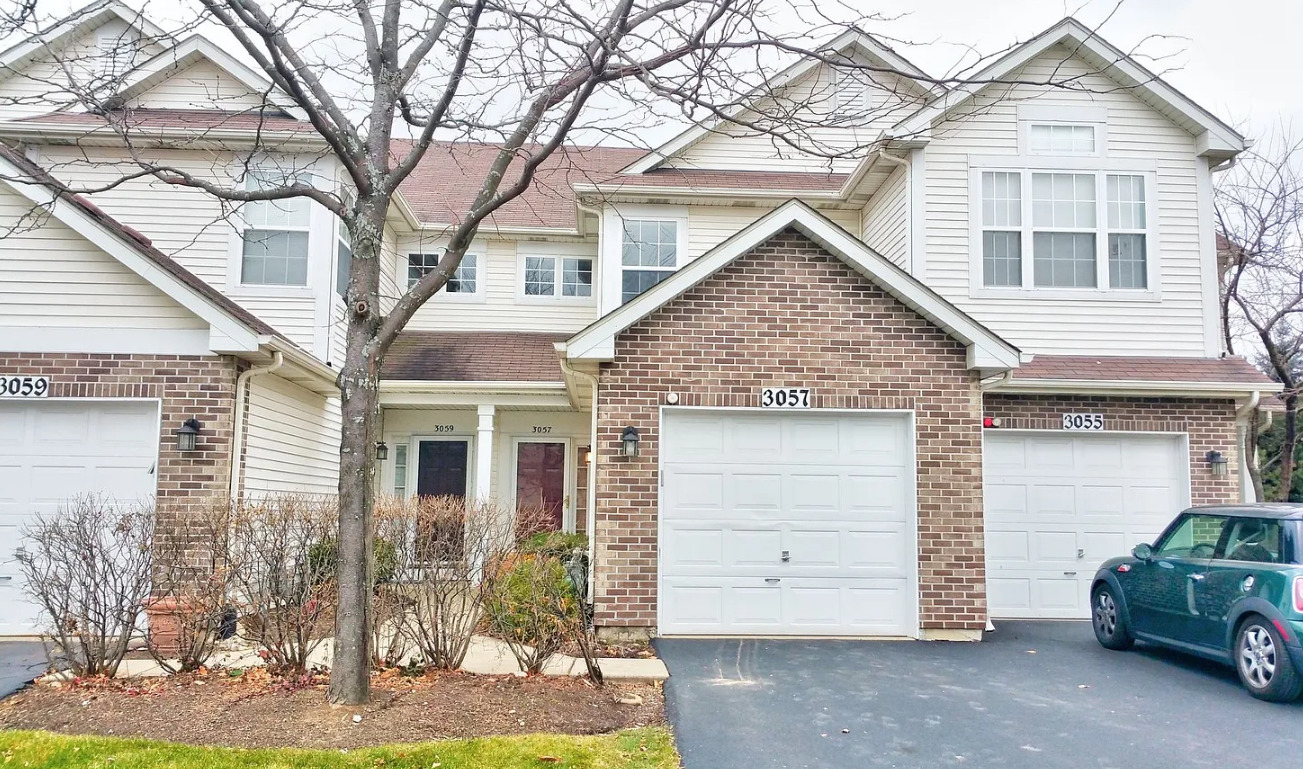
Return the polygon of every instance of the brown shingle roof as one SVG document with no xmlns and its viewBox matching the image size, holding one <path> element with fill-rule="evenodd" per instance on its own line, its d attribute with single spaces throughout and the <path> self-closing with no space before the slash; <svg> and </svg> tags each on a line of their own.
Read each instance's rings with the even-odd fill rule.
<svg viewBox="0 0 1303 769">
<path fill-rule="evenodd" d="M 152 245 L 151 241 L 138 231 L 114 219 L 85 197 L 61 193 L 59 184 L 44 170 L 22 154 L 0 142 L 0 156 L 17 167 L 22 173 L 44 186 L 65 201 L 74 205 L 94 219 L 101 228 L 147 258 L 161 269 L 179 280 L 234 318 L 259 334 L 273 335 L 284 338 L 279 332 L 227 297 Z M 13 184 L 24 183 L 14 179 Z"/>
<path fill-rule="evenodd" d="M 56 112 L 19 118 L 14 123 L 38 123 L 44 125 L 64 125 L 91 129 L 116 127 L 131 130 L 156 129 L 190 129 L 198 131 L 221 129 L 248 131 L 258 130 L 283 132 L 310 133 L 316 131 L 311 124 L 277 112 L 252 110 L 235 112 L 216 110 L 161 109 L 138 108 L 111 112 L 104 115 L 80 112 Z"/>
<path fill-rule="evenodd" d="M 1036 355 L 1031 363 L 1021 365 L 1014 373 L 1014 381 L 1037 380 L 1056 380 L 1189 382 L 1248 384 L 1271 384 L 1271 380 L 1242 358 L 1233 356 L 1222 358 L 1089 356 Z"/>
<path fill-rule="evenodd" d="M 410 331 L 402 333 L 390 348 L 382 372 L 382 378 L 392 380 L 454 381 L 468 382 L 560 382 L 564 379 L 553 343 L 566 340 L 567 335 L 506 332 L 455 332 Z"/>
</svg>

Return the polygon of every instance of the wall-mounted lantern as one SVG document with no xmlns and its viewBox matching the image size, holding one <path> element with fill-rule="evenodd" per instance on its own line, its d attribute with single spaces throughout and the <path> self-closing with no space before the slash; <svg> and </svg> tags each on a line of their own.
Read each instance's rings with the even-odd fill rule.
<svg viewBox="0 0 1303 769">
<path fill-rule="evenodd" d="M 588 446 L 580 447 L 580 463 L 584 465 L 591 464 L 592 458 L 592 448 Z"/>
<path fill-rule="evenodd" d="M 379 461 L 384 461 L 388 459 L 389 449 L 387 445 L 383 440 L 376 443 L 376 459 Z"/>
<path fill-rule="evenodd" d="M 624 429 L 621 437 L 622 445 L 622 455 L 626 457 L 635 457 L 638 453 L 638 445 L 640 438 L 637 428 L 629 426 Z"/>
<path fill-rule="evenodd" d="M 191 452 L 196 450 L 197 444 L 197 438 L 201 430 L 201 424 L 196 418 L 189 418 L 183 422 L 181 427 L 177 429 L 175 433 L 177 448 L 179 452 Z"/>
<path fill-rule="evenodd" d="M 1206 459 L 1213 475 L 1216 476 L 1226 476 L 1229 472 L 1229 459 L 1220 451 L 1213 450 L 1207 452 Z"/>
</svg>

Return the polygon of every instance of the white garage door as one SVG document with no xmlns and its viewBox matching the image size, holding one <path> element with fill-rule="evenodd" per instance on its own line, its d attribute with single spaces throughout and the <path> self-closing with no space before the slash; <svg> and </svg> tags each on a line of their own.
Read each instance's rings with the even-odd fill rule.
<svg viewBox="0 0 1303 769">
<path fill-rule="evenodd" d="M 1139 542 L 1150 542 L 1180 510 L 1188 505 L 1187 461 L 1181 436 L 1111 433 L 1090 435 L 1048 432 L 1000 432 L 987 430 L 984 435 L 986 545 L 988 569 L 988 598 L 992 617 L 1017 618 L 1084 618 L 1089 616 L 1088 587 L 1098 565 L 1106 559 L 1126 553 Z"/>
<path fill-rule="evenodd" d="M 20 528 L 36 514 L 53 512 L 72 495 L 95 493 L 123 502 L 145 499 L 155 492 L 154 465 L 160 433 L 157 402 L 46 402 L 0 401 L 0 635 L 28 634 L 34 632 L 36 609 L 22 593 L 22 580 L 14 555 L 20 544 Z"/>
<path fill-rule="evenodd" d="M 914 581 L 916 550 L 911 431 L 908 415 L 890 412 L 820 414 L 747 411 L 720 412 L 667 409 L 662 426 L 662 469 L 660 551 L 660 631 L 665 634 L 730 635 L 805 635 L 905 636 L 917 633 L 917 602 Z"/>
</svg>

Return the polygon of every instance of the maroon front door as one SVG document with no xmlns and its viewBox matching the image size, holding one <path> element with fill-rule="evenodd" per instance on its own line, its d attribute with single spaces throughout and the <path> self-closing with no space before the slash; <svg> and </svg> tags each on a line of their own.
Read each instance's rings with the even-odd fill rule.
<svg viewBox="0 0 1303 769">
<path fill-rule="evenodd" d="M 560 530 L 563 525 L 563 512 L 565 501 L 565 469 L 566 443 L 522 442 L 517 445 L 516 470 L 516 503 L 518 511 L 527 512 L 539 511 L 540 521 L 523 521 L 526 525 L 544 530 Z"/>
</svg>

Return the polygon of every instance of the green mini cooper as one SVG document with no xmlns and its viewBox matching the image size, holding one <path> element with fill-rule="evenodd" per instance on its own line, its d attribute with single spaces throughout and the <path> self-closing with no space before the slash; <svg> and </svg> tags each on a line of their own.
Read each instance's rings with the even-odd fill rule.
<svg viewBox="0 0 1303 769">
<path fill-rule="evenodd" d="M 1098 641 L 1108 649 L 1124 650 L 1138 639 L 1234 665 L 1245 688 L 1254 696 L 1269 701 L 1293 701 L 1303 692 L 1303 514 L 1303 505 L 1258 504 L 1190 508 L 1177 517 L 1152 545 L 1135 546 L 1130 556 L 1105 561 L 1094 578 L 1091 595 L 1093 627 Z"/>
</svg>

